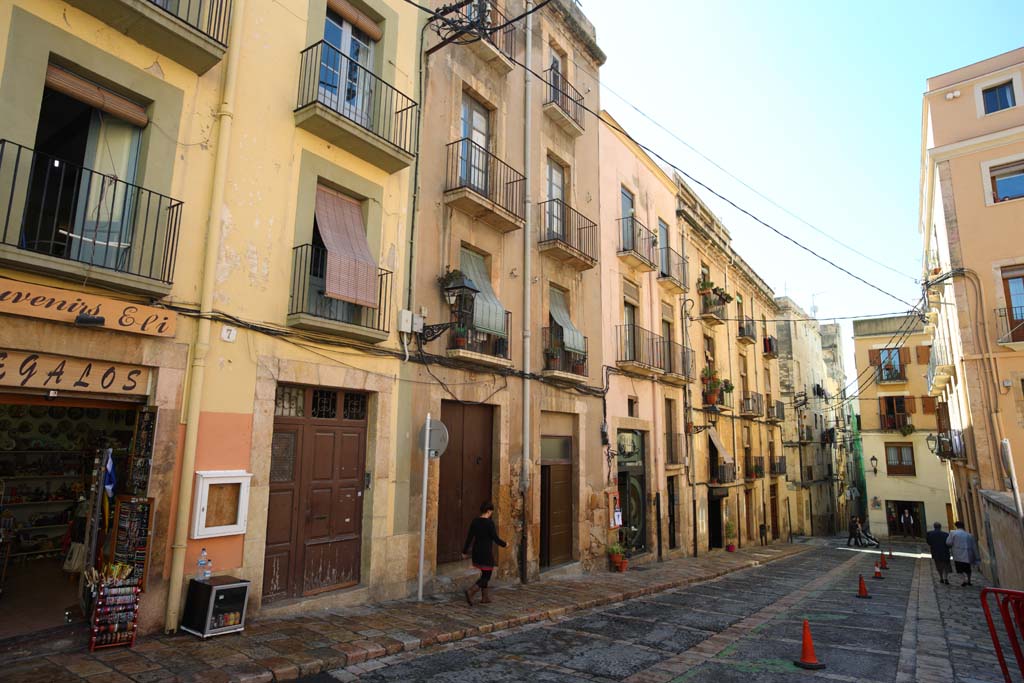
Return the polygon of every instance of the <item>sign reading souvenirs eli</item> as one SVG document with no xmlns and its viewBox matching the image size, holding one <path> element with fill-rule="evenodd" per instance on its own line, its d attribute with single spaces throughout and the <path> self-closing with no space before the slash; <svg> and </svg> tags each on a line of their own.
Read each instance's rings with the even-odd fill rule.
<svg viewBox="0 0 1024 683">
<path fill-rule="evenodd" d="M 148 394 L 150 379 L 150 368 L 110 362 L 3 349 L 0 349 L 0 387 L 12 387 L 112 394 L 143 395 Z"/>
<path fill-rule="evenodd" d="M 102 325 L 94 325 L 106 329 L 153 336 L 174 337 L 177 314 L 170 310 L 55 288 L 0 278 L 0 313 L 38 318 L 60 322 L 74 323 L 80 314 L 103 319 Z"/>
</svg>

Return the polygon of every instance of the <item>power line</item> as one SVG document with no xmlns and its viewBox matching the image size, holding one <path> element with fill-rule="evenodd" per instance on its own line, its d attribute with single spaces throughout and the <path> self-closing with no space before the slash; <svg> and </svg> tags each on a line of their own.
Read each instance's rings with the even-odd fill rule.
<svg viewBox="0 0 1024 683">
<path fill-rule="evenodd" d="M 639 142 L 620 126 L 606 120 L 595 111 L 581 101 L 574 100 L 580 108 L 594 116 L 600 122 L 624 136 L 641 149 L 657 158 L 685 178 L 709 192 L 745 215 L 811 255 L 861 283 L 913 309 L 915 306 L 861 277 L 796 240 L 727 197 L 691 174 L 683 170 L 653 149 Z M 566 92 L 557 84 L 550 82 L 541 74 L 524 64 L 513 56 L 505 55 L 512 62 L 527 71 L 541 82 L 565 96 L 571 98 L 570 94 Z M 412 0 L 404 0 L 411 5 L 423 8 Z M 431 16 L 439 18 L 436 12 L 431 12 Z"/>
</svg>

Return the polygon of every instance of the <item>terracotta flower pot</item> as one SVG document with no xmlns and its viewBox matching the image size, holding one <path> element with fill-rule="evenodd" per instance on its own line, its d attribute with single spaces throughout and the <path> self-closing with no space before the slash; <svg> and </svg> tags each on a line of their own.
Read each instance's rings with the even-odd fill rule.
<svg viewBox="0 0 1024 683">
<path fill-rule="evenodd" d="M 576 363 L 572 366 L 573 368 L 573 374 L 579 375 L 581 376 L 585 374 L 585 365 L 582 363 Z"/>
<path fill-rule="evenodd" d="M 707 405 L 717 405 L 719 398 L 721 389 L 715 389 L 713 390 L 708 390 L 704 392 L 704 403 Z"/>
<path fill-rule="evenodd" d="M 628 559 L 622 558 L 618 565 L 618 570 L 623 573 L 627 571 L 628 565 Z"/>
<path fill-rule="evenodd" d="M 467 337 L 455 337 L 455 346 L 458 348 L 465 348 L 467 344 Z"/>
<path fill-rule="evenodd" d="M 731 544 L 727 544 L 726 549 L 727 552 L 734 552 L 736 551 L 736 547 L 735 545 L 730 543 Z"/>
<path fill-rule="evenodd" d="M 610 554 L 609 557 L 612 566 L 617 568 L 617 567 L 621 562 L 623 558 L 622 554 Z"/>
</svg>

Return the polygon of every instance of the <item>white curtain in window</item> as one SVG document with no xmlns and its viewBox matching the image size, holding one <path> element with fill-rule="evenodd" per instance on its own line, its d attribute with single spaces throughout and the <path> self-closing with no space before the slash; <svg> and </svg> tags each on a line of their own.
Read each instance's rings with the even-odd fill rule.
<svg viewBox="0 0 1024 683">
<path fill-rule="evenodd" d="M 460 256 L 460 268 L 466 276 L 470 278 L 479 290 L 474 299 L 474 305 L 473 326 L 477 331 L 490 333 L 502 337 L 506 337 L 505 322 L 505 309 L 497 297 L 491 285 L 490 274 L 483 257 L 478 253 L 462 248 Z"/>
<path fill-rule="evenodd" d="M 551 316 L 562 329 L 562 339 L 564 347 L 570 351 L 581 353 L 586 352 L 584 335 L 573 325 L 563 291 L 551 287 L 550 292 L 550 310 Z"/>
</svg>

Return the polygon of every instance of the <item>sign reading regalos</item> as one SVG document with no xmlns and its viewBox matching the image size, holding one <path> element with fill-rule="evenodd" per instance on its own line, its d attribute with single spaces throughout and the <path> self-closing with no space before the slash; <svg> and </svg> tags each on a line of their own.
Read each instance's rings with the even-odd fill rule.
<svg viewBox="0 0 1024 683">
<path fill-rule="evenodd" d="M 0 277 L 0 313 L 4 313 L 62 322 L 73 323 L 80 313 L 103 318 L 102 328 L 152 336 L 173 337 L 175 333 L 177 313 L 165 309 L 39 285 L 24 283 Z"/>
<path fill-rule="evenodd" d="M 41 354 L 22 351 L 0 349 L 0 387 L 15 387 L 67 391 L 115 394 L 144 395 L 149 391 L 150 369 L 145 367 L 62 356 Z"/>
</svg>

